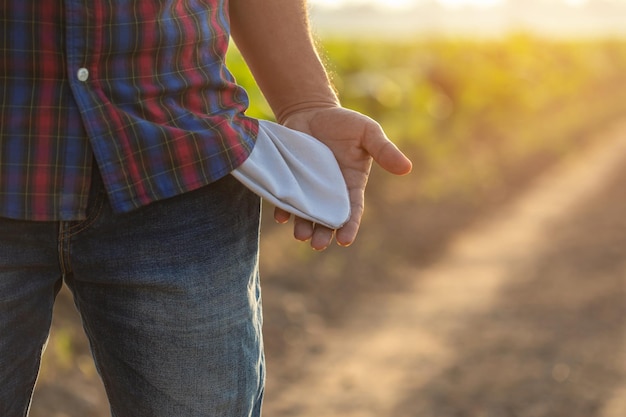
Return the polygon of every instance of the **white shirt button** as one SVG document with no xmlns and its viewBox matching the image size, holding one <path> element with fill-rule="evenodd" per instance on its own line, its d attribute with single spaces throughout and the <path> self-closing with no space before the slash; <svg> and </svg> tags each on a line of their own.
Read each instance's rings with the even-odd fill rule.
<svg viewBox="0 0 626 417">
<path fill-rule="evenodd" d="M 84 82 L 88 80 L 89 76 L 89 72 L 87 68 L 79 68 L 77 72 L 77 77 L 79 81 Z"/>
</svg>

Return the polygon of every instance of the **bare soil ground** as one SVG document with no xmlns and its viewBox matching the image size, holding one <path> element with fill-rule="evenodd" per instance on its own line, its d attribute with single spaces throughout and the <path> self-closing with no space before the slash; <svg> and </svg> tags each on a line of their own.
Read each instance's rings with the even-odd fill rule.
<svg viewBox="0 0 626 417">
<path fill-rule="evenodd" d="M 315 255 L 301 245 L 292 245 L 285 229 L 268 226 L 264 233 L 263 262 L 266 341 L 269 373 L 264 415 L 272 417 L 300 416 L 497 417 L 623 417 L 626 413 L 626 172 L 626 124 L 621 123 L 588 142 L 592 144 L 541 175 L 514 197 L 485 210 L 449 203 L 431 207 L 415 207 L 401 196 L 370 208 L 362 236 L 352 249 L 335 249 Z M 68 293 L 60 293 L 51 340 L 35 395 L 31 416 L 38 417 L 104 417 L 110 414 Z M 396 220 L 376 223 L 377 215 Z"/>
<path fill-rule="evenodd" d="M 626 415 L 626 213 L 626 130 L 616 130 L 599 147 L 590 148 L 538 179 L 530 190 L 453 238 L 439 261 L 422 267 L 410 267 L 398 272 L 414 282 L 400 291 L 376 291 L 361 299 L 342 325 L 317 334 L 317 350 L 289 365 L 302 368 L 300 376 L 290 384 L 270 379 L 265 410 L 269 416 L 373 416 L 442 417 L 470 416 L 491 417 L 617 417 Z"/>
</svg>

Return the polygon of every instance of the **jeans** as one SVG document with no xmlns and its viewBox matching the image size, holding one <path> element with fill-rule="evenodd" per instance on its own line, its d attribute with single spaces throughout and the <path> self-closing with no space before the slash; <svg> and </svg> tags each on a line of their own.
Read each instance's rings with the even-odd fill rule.
<svg viewBox="0 0 626 417">
<path fill-rule="evenodd" d="M 264 388 L 264 358 L 261 331 L 262 319 L 258 269 L 259 199 L 230 176 L 204 188 L 124 214 L 112 214 L 98 176 L 92 187 L 87 220 L 70 222 L 32 222 L 0 219 L 0 417 L 22 417 L 27 415 L 44 345 L 48 336 L 54 299 L 64 281 L 71 290 L 91 346 L 97 369 L 104 383 L 114 417 L 259 416 Z"/>
</svg>

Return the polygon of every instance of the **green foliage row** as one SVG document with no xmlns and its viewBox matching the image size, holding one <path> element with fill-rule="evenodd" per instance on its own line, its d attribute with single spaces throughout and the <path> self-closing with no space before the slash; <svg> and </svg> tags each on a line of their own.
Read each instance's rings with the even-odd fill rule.
<svg viewBox="0 0 626 417">
<path fill-rule="evenodd" d="M 513 34 L 503 39 L 487 40 L 441 38 L 378 42 L 327 38 L 320 45 L 344 106 L 363 112 L 380 122 L 390 137 L 415 158 L 420 176 L 420 192 L 432 199 L 451 193 L 473 193 L 494 186 L 511 166 L 517 166 L 539 154 L 561 154 L 576 146 L 581 135 L 621 114 L 626 104 L 626 40 L 547 40 L 524 34 Z M 249 91 L 253 105 L 250 112 L 253 116 L 271 118 L 271 113 L 240 57 L 234 50 L 229 58 L 231 67 L 239 81 Z"/>
</svg>

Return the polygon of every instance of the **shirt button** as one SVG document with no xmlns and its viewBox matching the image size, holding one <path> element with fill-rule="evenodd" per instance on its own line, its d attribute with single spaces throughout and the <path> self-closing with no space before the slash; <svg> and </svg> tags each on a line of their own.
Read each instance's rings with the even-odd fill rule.
<svg viewBox="0 0 626 417">
<path fill-rule="evenodd" d="M 89 77 L 89 73 L 88 69 L 84 68 L 80 68 L 77 72 L 77 77 L 79 81 L 83 82 L 87 81 Z"/>
</svg>

